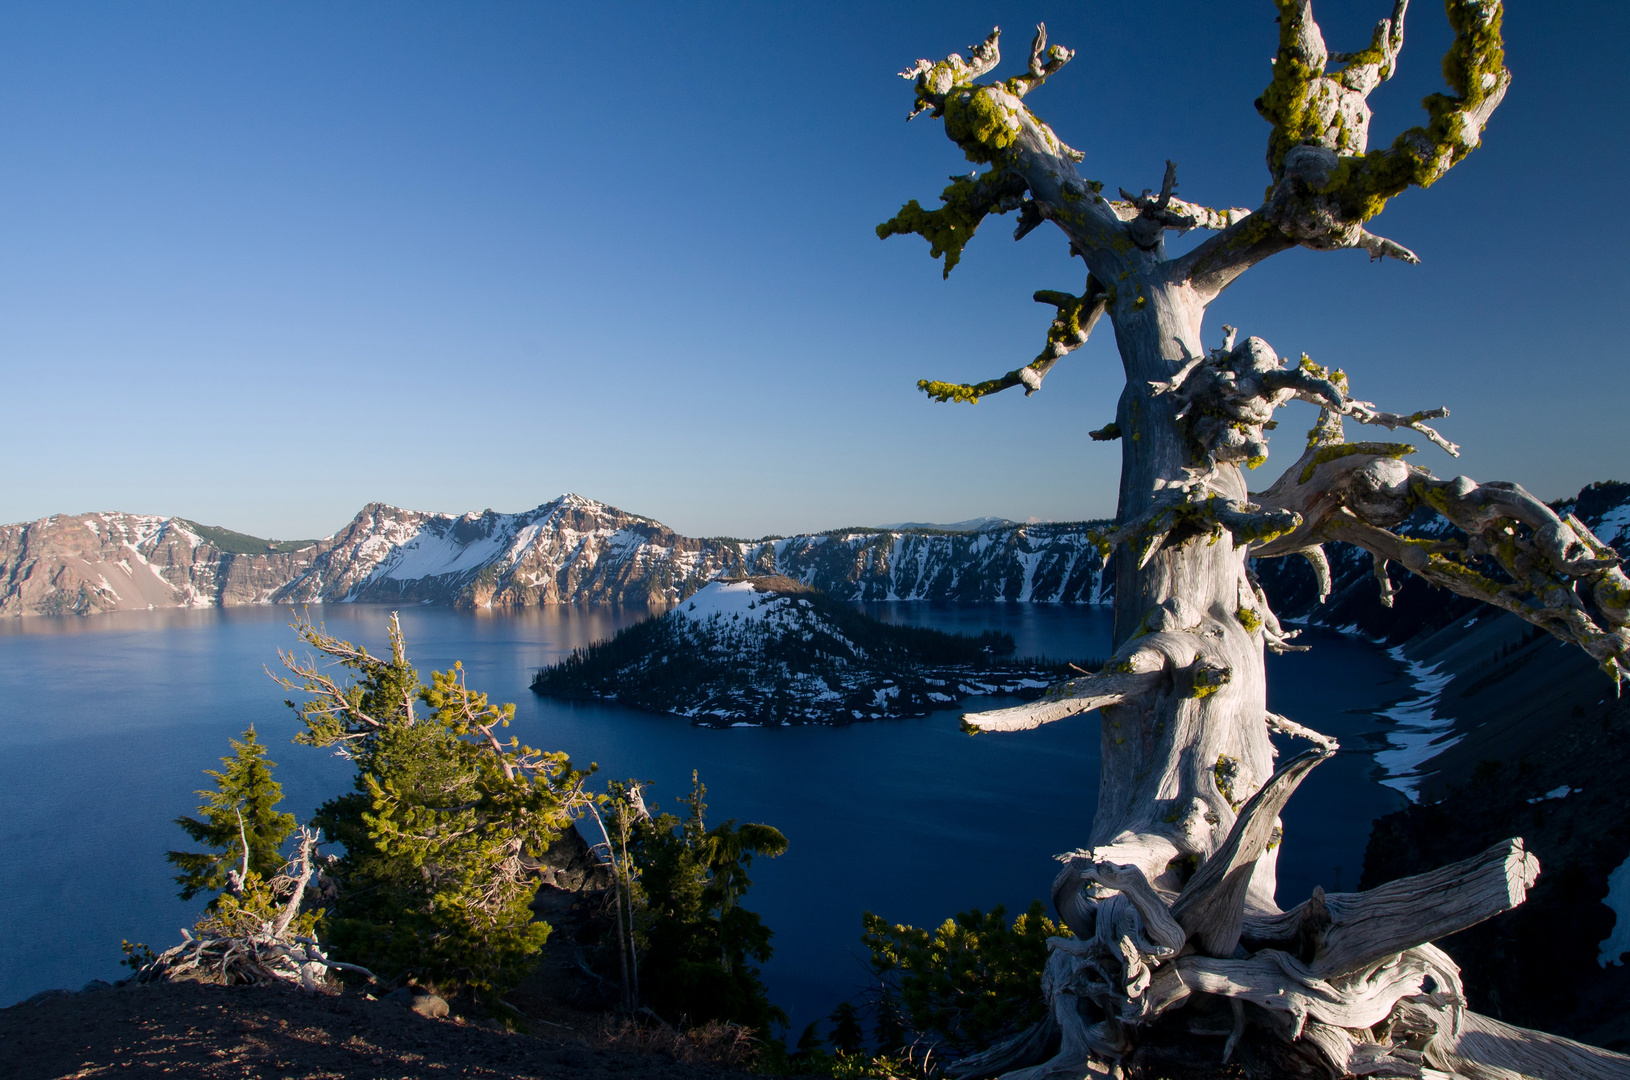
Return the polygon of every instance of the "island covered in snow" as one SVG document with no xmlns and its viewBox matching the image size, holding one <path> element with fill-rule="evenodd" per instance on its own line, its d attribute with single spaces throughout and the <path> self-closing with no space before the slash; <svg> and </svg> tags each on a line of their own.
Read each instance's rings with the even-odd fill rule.
<svg viewBox="0 0 1630 1080">
<path fill-rule="evenodd" d="M 1069 675 L 1069 665 L 1013 659 L 1014 639 L 998 631 L 971 636 L 881 622 L 788 577 L 768 576 L 710 583 L 673 609 L 627 628 L 609 640 L 575 651 L 560 664 L 538 671 L 531 688 L 540 695 L 571 699 L 598 699 L 678 715 L 707 726 L 807 724 L 836 724 L 925 714 L 973 695 L 1037 696 L 1045 687 Z"/>
</svg>

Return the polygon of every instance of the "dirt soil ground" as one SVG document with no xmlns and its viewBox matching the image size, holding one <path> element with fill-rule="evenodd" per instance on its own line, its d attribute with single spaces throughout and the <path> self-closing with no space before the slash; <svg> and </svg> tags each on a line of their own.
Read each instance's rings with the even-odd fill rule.
<svg viewBox="0 0 1630 1080">
<path fill-rule="evenodd" d="M 370 1000 L 354 989 L 335 996 L 311 995 L 279 987 L 240 987 L 179 983 L 120 987 L 64 995 L 0 1010 L 0 1080 L 46 1080 L 159 1075 L 207 1078 L 372 1078 L 470 1077 L 689 1080 L 744 1080 L 749 1074 L 702 1065 L 688 1065 L 661 1054 L 646 1055 L 598 1048 L 588 1041 L 592 1028 L 534 1022 L 532 1035 L 512 1033 L 462 1019 L 427 1019 L 397 1004 Z"/>
</svg>

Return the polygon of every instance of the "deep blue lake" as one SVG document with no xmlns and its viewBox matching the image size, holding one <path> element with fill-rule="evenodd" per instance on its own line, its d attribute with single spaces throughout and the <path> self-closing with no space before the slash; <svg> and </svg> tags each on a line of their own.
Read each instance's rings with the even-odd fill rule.
<svg viewBox="0 0 1630 1080">
<path fill-rule="evenodd" d="M 697 769 L 707 787 L 711 821 L 731 817 L 774 824 L 790 838 L 786 856 L 755 863 L 748 902 L 775 932 L 775 957 L 763 970 L 773 999 L 792 1015 L 795 1032 L 865 985 L 859 939 L 861 911 L 872 910 L 892 921 L 933 926 L 960 909 L 1005 904 L 1012 912 L 1049 893 L 1055 854 L 1084 844 L 1097 797 L 1098 727 L 1095 714 L 1030 732 L 969 738 L 957 732 L 958 707 L 920 719 L 825 727 L 710 729 L 617 706 L 547 702 L 527 689 L 533 670 L 644 616 L 643 610 L 565 606 L 504 615 L 420 607 L 401 613 L 411 656 L 423 677 L 462 659 L 471 685 L 518 706 L 513 732 L 525 742 L 599 764 L 602 777 L 650 779 L 656 802 L 671 807 Z M 287 809 L 301 818 L 349 784 L 349 764 L 323 751 L 289 744 L 298 725 L 265 669 L 279 669 L 277 650 L 294 647 L 290 609 L 257 607 L 0 621 L 0 1006 L 45 989 L 120 977 L 121 938 L 168 948 L 203 904 L 178 901 L 165 851 L 190 846 L 172 819 L 195 811 L 204 775 L 251 722 L 272 750 Z M 1287 809 L 1279 875 L 1281 904 L 1300 902 L 1317 883 L 1334 890 L 1356 884 L 1372 819 L 1403 805 L 1400 795 L 1375 783 L 1372 751 L 1381 745 L 1376 711 L 1409 695 L 1403 669 L 1374 645 L 1310 630 L 1311 653 L 1269 658 L 1270 708 L 1341 739 L 1344 751 L 1310 775 Z M 1108 609 L 1021 604 L 947 605 L 911 602 L 869 606 L 875 616 L 956 631 L 1006 630 L 1022 654 L 1067 658 L 1108 655 L 1111 627 Z M 381 649 L 389 609 L 363 604 L 311 609 L 336 635 Z M 1062 789 L 1077 793 L 1070 803 L 1042 802 Z M 985 698 L 973 707 L 998 707 L 1011 701 Z"/>
</svg>

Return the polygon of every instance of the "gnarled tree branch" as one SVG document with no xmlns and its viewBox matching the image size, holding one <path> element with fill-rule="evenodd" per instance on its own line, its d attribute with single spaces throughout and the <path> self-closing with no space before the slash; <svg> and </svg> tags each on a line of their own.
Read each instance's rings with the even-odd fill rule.
<svg viewBox="0 0 1630 1080">
<path fill-rule="evenodd" d="M 919 380 L 918 387 L 937 402 L 958 401 L 976 403 L 982 397 L 1015 386 L 1024 386 L 1026 397 L 1038 390 L 1045 375 L 1059 359 L 1085 344 L 1107 305 L 1107 293 L 1099 282 L 1089 275 L 1086 287 L 1081 296 L 1050 290 L 1039 290 L 1033 295 L 1036 302 L 1052 304 L 1058 311 L 1049 328 L 1046 346 L 1029 365 L 1011 371 L 1001 377 L 975 384 L 959 384 L 933 380 Z"/>
<path fill-rule="evenodd" d="M 1500 0 L 1447 0 L 1446 9 L 1455 36 L 1442 65 L 1450 93 L 1433 94 L 1425 100 L 1429 123 L 1406 130 L 1385 150 L 1368 148 L 1369 92 L 1393 74 L 1402 44 L 1405 0 L 1376 28 L 1370 47 L 1357 53 L 1329 53 L 1309 0 L 1279 0 L 1280 43 L 1272 79 L 1256 106 L 1272 126 L 1266 158 L 1274 182 L 1261 209 L 1179 260 L 1181 271 L 1209 298 L 1261 259 L 1295 244 L 1319 250 L 1358 248 L 1373 256 L 1419 262 L 1409 249 L 1367 231 L 1363 224 L 1380 213 L 1388 200 L 1412 186 L 1427 188 L 1478 146 L 1489 117 L 1502 99 L 1511 79 L 1504 65 Z"/>
<path fill-rule="evenodd" d="M 1264 506 L 1299 513 L 1302 523 L 1293 531 L 1252 548 L 1258 558 L 1304 551 L 1318 543 L 1335 540 L 1356 544 L 1376 556 L 1378 576 L 1390 561 L 1442 588 L 1500 607 L 1583 649 L 1618 681 L 1630 673 L 1630 579 L 1620 570 L 1618 556 L 1574 517 L 1565 520 L 1518 485 L 1500 482 L 1478 484 L 1464 476 L 1444 481 L 1398 460 L 1405 447 L 1323 441 L 1309 449 L 1268 491 L 1253 497 Z M 1429 538 L 1403 536 L 1391 530 L 1418 508 L 1433 510 L 1452 528 Z"/>
</svg>

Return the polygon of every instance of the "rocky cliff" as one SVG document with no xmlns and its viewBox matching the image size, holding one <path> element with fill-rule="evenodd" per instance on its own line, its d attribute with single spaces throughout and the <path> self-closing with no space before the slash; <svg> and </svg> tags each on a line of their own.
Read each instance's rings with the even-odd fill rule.
<svg viewBox="0 0 1630 1080">
<path fill-rule="evenodd" d="M 161 607 L 203 607 L 274 602 L 290 582 L 307 573 L 324 546 L 315 540 L 288 550 L 266 550 L 252 554 L 226 548 L 240 546 L 206 538 L 190 521 L 124 513 L 94 513 L 73 516 L 59 515 L 24 524 L 0 526 L 0 615 L 81 614 Z M 267 545 L 281 549 L 292 545 Z"/>
<path fill-rule="evenodd" d="M 925 599 L 1105 603 L 1102 558 L 1088 536 L 1088 524 L 995 525 L 971 532 L 924 529 L 856 529 L 756 541 L 685 537 L 659 523 L 574 494 L 521 513 L 434 514 L 369 503 L 342 531 L 318 541 L 273 543 L 175 518 L 112 513 L 60 516 L 0 528 L 0 614 L 84 614 L 138 608 L 266 603 L 423 602 L 468 607 L 523 607 L 559 603 L 613 603 L 667 606 L 687 597 L 716 577 L 781 574 L 845 600 Z"/>
</svg>

